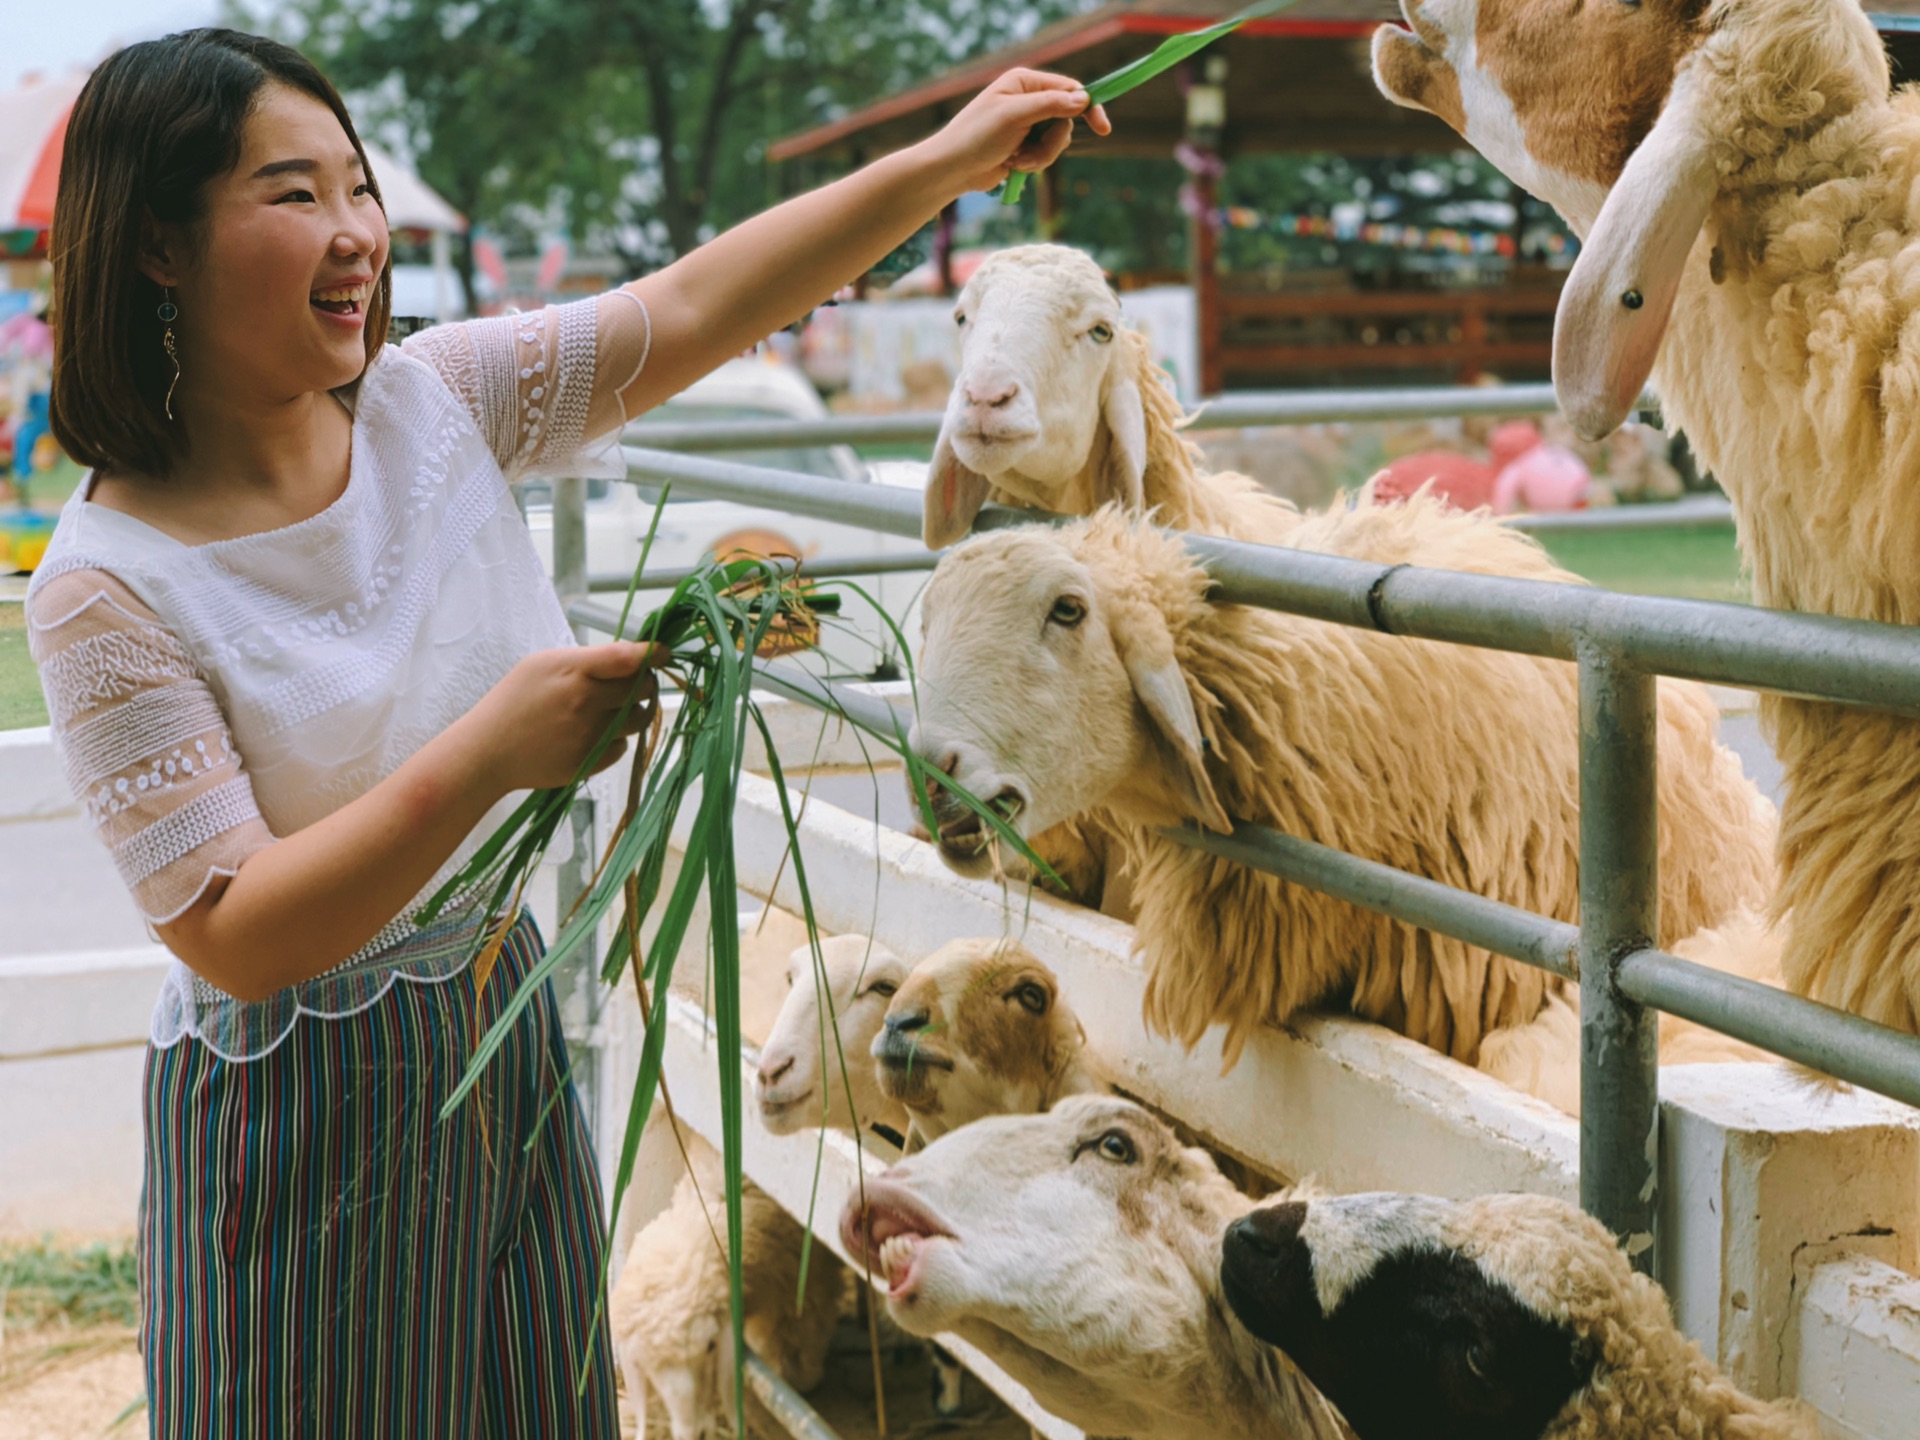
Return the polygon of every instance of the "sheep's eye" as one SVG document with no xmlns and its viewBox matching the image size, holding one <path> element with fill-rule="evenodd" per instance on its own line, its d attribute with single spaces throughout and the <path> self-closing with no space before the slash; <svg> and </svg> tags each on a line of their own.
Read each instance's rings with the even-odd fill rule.
<svg viewBox="0 0 1920 1440">
<path fill-rule="evenodd" d="M 1012 998 L 1030 1013 L 1037 1016 L 1044 1014 L 1047 1008 L 1048 998 L 1043 988 L 1036 984 L 1029 982 L 1017 987 L 1012 993 Z"/>
<path fill-rule="evenodd" d="M 964 312 L 956 312 L 954 318 L 956 326 L 964 327 L 966 323 L 967 318 Z"/>
<path fill-rule="evenodd" d="M 1099 322 L 1092 326 L 1089 332 L 1090 337 L 1097 343 L 1104 344 L 1110 343 L 1114 336 L 1113 327 L 1105 322 Z"/>
<path fill-rule="evenodd" d="M 1104 1158 L 1119 1164 L 1130 1165 L 1136 1163 L 1138 1156 L 1132 1140 L 1123 1131 L 1111 1130 L 1102 1135 L 1097 1142 L 1098 1153 Z"/>
<path fill-rule="evenodd" d="M 1477 1343 L 1469 1346 L 1465 1357 L 1467 1368 L 1478 1380 L 1485 1381 L 1489 1380 L 1490 1363 L 1485 1347 Z"/>
<path fill-rule="evenodd" d="M 897 992 L 898 986 L 892 981 L 880 980 L 873 983 L 865 993 L 879 995 L 886 998 L 890 998 Z"/>
<path fill-rule="evenodd" d="M 1086 618 L 1087 606 L 1075 596 L 1060 596 L 1053 604 L 1048 617 L 1049 622 L 1065 628 L 1075 628 Z"/>
</svg>

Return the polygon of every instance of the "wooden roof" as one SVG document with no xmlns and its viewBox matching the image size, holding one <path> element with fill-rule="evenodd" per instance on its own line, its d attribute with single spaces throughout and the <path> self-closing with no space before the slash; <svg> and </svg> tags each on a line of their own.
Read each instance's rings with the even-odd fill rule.
<svg viewBox="0 0 1920 1440">
<path fill-rule="evenodd" d="M 1303 0 L 1281 15 L 1246 25 L 1208 50 L 1228 58 L 1227 119 L 1221 147 L 1228 153 L 1266 150 L 1451 150 L 1461 143 L 1440 121 L 1387 103 L 1370 80 L 1369 37 L 1380 22 L 1399 16 L 1395 0 Z M 931 135 L 993 77 L 1014 66 L 1053 69 L 1091 80 L 1151 51 L 1166 36 L 1200 28 L 1244 8 L 1244 0 L 1120 0 L 1041 30 L 1025 42 L 986 54 L 920 85 L 771 146 L 770 155 L 776 162 L 810 154 L 850 158 L 889 151 Z M 1185 131 L 1185 104 L 1177 68 L 1128 93 L 1113 137 L 1100 141 L 1084 134 L 1075 142 L 1106 156 L 1168 156 Z"/>
<path fill-rule="evenodd" d="M 1302 0 L 1278 16 L 1246 25 L 1209 49 L 1229 61 L 1223 153 L 1334 150 L 1352 154 L 1459 149 L 1457 134 L 1433 117 L 1394 106 L 1380 96 L 1370 76 L 1370 34 L 1380 23 L 1401 18 L 1397 0 Z M 1053 69 L 1091 80 L 1148 52 L 1168 35 L 1200 28 L 1244 8 L 1245 0 L 1118 0 L 1040 30 L 1028 40 L 983 55 L 919 85 L 820 126 L 775 142 L 768 153 L 775 162 L 806 156 L 852 161 L 912 144 L 936 131 L 993 77 L 1014 66 Z M 1128 93 L 1113 136 L 1102 140 L 1083 133 L 1076 141 L 1077 155 L 1166 157 L 1183 135 L 1185 106 L 1177 68 Z M 1886 32 L 1902 80 L 1920 76 L 1920 0 L 1870 0 L 1868 10 Z"/>
</svg>

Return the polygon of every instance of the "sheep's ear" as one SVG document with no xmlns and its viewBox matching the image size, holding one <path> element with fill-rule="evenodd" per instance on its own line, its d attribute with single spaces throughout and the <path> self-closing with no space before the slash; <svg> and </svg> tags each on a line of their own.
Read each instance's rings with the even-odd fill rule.
<svg viewBox="0 0 1920 1440">
<path fill-rule="evenodd" d="M 1154 723 L 1175 763 L 1171 776 L 1186 814 L 1197 822 L 1220 833 L 1231 833 L 1232 825 L 1207 774 L 1205 764 L 1205 747 L 1185 675 L 1177 663 L 1170 634 L 1158 615 L 1141 606 L 1131 606 L 1114 617 L 1113 634 L 1135 694 Z"/>
<path fill-rule="evenodd" d="M 1103 404 L 1103 419 L 1109 434 L 1103 501 L 1120 501 L 1130 513 L 1139 513 L 1145 509 L 1144 483 L 1148 446 L 1144 406 L 1137 378 L 1126 371 L 1125 362 L 1131 356 L 1116 357 Z"/>
<path fill-rule="evenodd" d="M 1704 116 L 1699 66 L 1682 71 L 1656 124 L 1628 162 L 1608 196 L 1563 289 L 1555 323 L 1553 377 L 1560 406 L 1581 436 L 1596 441 L 1613 432 L 1629 415 L 1648 378 L 1668 324 L 1688 257 L 1705 223 L 1718 183 Z"/>
<path fill-rule="evenodd" d="M 990 490 L 990 480 L 963 465 L 952 447 L 950 433 L 953 422 L 950 416 L 943 425 L 935 447 L 924 497 L 923 522 L 923 541 L 929 549 L 940 549 L 964 537 L 969 531 Z"/>
</svg>

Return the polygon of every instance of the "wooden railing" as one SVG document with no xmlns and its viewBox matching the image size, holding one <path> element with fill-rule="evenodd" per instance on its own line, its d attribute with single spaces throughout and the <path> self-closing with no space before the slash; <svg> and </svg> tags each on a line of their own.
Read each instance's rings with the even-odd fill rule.
<svg viewBox="0 0 1920 1440">
<path fill-rule="evenodd" d="M 1283 294 L 1217 291 L 1218 327 L 1202 326 L 1220 339 L 1203 358 L 1202 390 L 1215 395 L 1229 385 L 1269 384 L 1286 375 L 1312 376 L 1321 385 L 1336 371 L 1344 376 L 1429 370 L 1468 384 L 1490 371 L 1507 376 L 1545 375 L 1550 367 L 1553 313 L 1559 296 L 1555 285 L 1502 291 L 1477 290 Z"/>
</svg>

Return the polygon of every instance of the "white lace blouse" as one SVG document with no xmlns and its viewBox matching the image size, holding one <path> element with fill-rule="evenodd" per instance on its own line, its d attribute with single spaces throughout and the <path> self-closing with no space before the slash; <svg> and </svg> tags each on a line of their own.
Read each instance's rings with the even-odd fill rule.
<svg viewBox="0 0 1920 1440">
<path fill-rule="evenodd" d="M 619 395 L 641 371 L 650 343 L 650 321 L 637 297 L 621 290 L 561 307 L 428 329 L 378 356 L 341 399 L 353 415 L 350 474 L 343 494 L 322 513 L 281 529 L 200 545 L 184 544 L 130 516 L 90 502 L 91 476 L 70 499 L 28 593 L 29 636 L 68 780 L 147 920 L 163 924 L 193 905 L 215 876 L 231 876 L 248 856 L 362 795 L 467 710 L 526 654 L 574 641 L 507 484 L 534 475 L 621 477 Z M 459 973 L 482 915 L 470 896 L 424 931 L 411 918 L 524 795 L 502 799 L 409 906 L 370 943 L 334 970 L 254 1004 L 237 1001 L 175 961 L 152 1022 L 157 1047 L 194 1036 L 231 1060 L 269 1052 L 304 1014 L 335 1018 L 370 1006 L 397 978 L 432 983 Z"/>
</svg>

